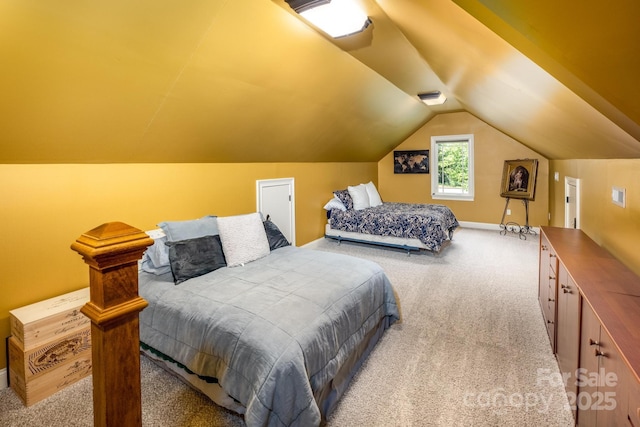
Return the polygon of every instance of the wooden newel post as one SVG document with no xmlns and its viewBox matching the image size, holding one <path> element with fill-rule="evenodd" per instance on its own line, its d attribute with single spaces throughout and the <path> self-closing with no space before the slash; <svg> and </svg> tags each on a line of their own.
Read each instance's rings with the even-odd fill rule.
<svg viewBox="0 0 640 427">
<path fill-rule="evenodd" d="M 139 312 L 147 306 L 147 302 L 138 295 L 138 262 L 146 248 L 154 242 L 142 231 L 120 222 L 112 222 L 100 226 L 83 234 L 71 245 L 72 249 L 82 255 L 84 260 L 90 267 L 90 300 L 81 310 L 91 321 L 94 419 L 94 425 L 98 427 L 142 426 L 139 336 Z"/>
</svg>

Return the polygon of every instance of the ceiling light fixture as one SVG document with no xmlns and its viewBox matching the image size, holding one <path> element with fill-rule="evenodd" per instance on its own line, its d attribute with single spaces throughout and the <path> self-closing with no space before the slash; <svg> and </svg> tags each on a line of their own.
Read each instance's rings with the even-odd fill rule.
<svg viewBox="0 0 640 427">
<path fill-rule="evenodd" d="M 361 32 L 371 24 L 371 21 L 366 14 L 356 5 L 350 0 L 285 0 L 293 10 L 314 25 L 334 38 L 342 37 Z"/>
<path fill-rule="evenodd" d="M 434 91 L 430 92 L 424 93 L 418 95 L 421 101 L 427 105 L 441 105 L 447 100 L 446 96 L 442 92 L 438 91 Z"/>
</svg>

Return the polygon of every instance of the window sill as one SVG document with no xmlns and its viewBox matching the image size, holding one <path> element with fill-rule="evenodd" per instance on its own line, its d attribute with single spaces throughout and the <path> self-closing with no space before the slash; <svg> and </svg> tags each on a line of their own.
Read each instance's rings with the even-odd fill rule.
<svg viewBox="0 0 640 427">
<path fill-rule="evenodd" d="M 432 194 L 432 199 L 437 200 L 449 200 L 466 201 L 470 201 L 470 202 L 474 201 L 474 196 L 464 196 L 456 195 L 436 194 Z"/>
</svg>

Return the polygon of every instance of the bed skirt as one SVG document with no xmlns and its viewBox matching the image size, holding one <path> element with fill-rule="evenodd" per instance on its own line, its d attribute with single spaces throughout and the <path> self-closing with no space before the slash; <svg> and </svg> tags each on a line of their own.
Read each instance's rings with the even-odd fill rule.
<svg viewBox="0 0 640 427">
<path fill-rule="evenodd" d="M 369 234 L 344 231 L 331 228 L 330 224 L 325 224 L 325 237 L 341 241 L 346 241 L 371 244 L 401 249 L 407 251 L 407 252 L 425 250 L 432 252 L 427 246 L 418 239 L 414 238 L 407 238 L 391 236 L 384 236 Z M 452 234 L 450 231 L 449 237 L 451 240 Z"/>
<path fill-rule="evenodd" d="M 360 344 L 350 355 L 334 377 L 326 386 L 319 390 L 314 390 L 314 397 L 320 410 L 322 417 L 325 421 L 335 408 L 340 398 L 344 393 L 355 375 L 389 326 L 389 317 L 384 316 L 376 327 L 370 331 Z M 189 386 L 201 392 L 218 405 L 241 415 L 245 413 L 245 407 L 239 402 L 227 394 L 214 378 L 203 378 L 189 371 L 169 357 L 141 342 L 140 352 L 161 367 L 175 375 Z"/>
</svg>

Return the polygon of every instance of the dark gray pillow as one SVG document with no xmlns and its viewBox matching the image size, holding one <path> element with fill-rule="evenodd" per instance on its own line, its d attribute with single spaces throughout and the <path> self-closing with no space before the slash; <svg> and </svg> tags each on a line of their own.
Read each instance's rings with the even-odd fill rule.
<svg viewBox="0 0 640 427">
<path fill-rule="evenodd" d="M 166 243 L 169 248 L 169 259 L 174 279 L 176 285 L 181 283 L 191 278 L 199 276 L 226 266 L 226 262 L 222 248 L 219 235 L 210 235 L 191 239 Z"/>
<path fill-rule="evenodd" d="M 269 219 L 262 222 L 263 223 L 269 244 L 271 250 L 287 246 L 290 246 L 290 244 L 284 236 L 276 225 Z"/>
</svg>

